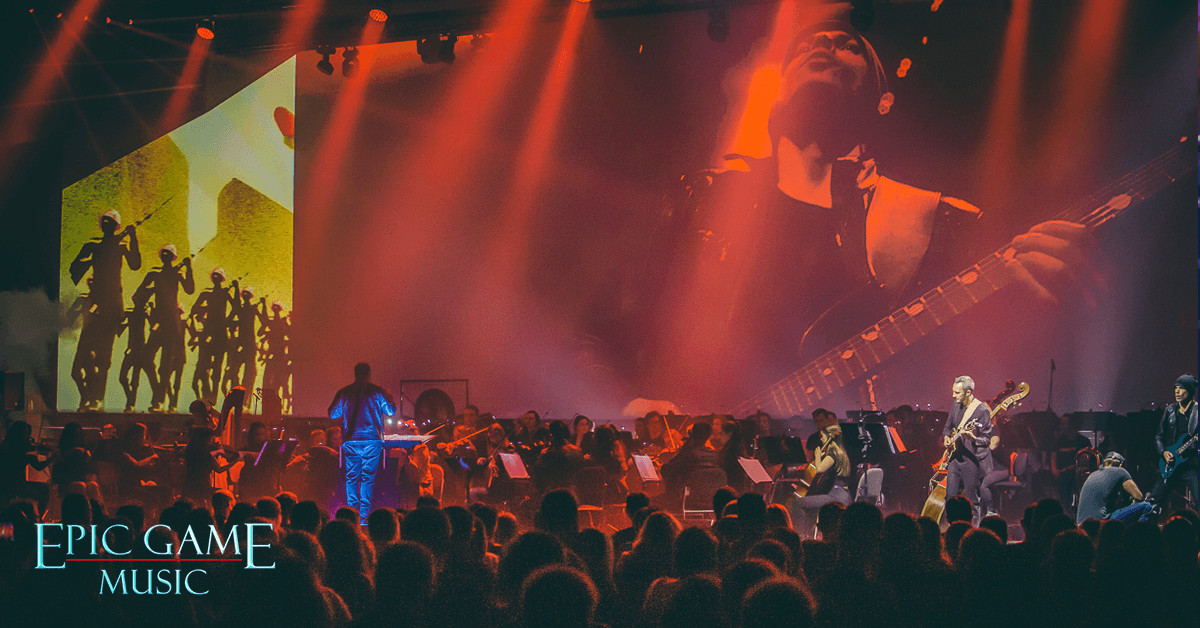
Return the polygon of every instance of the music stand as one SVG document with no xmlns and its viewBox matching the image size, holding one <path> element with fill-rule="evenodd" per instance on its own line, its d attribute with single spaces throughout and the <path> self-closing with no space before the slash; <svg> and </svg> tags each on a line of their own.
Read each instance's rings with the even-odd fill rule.
<svg viewBox="0 0 1200 628">
<path fill-rule="evenodd" d="M 281 439 L 269 440 L 263 444 L 253 462 L 252 466 L 265 472 L 272 481 L 273 489 L 277 492 L 280 487 L 280 477 L 283 469 L 290 460 L 299 443 L 297 439 L 292 438 L 285 440 Z"/>
<path fill-rule="evenodd" d="M 281 469 L 291 458 L 292 454 L 298 446 L 299 440 L 290 437 L 289 439 L 270 440 L 264 443 L 255 459 L 253 466 L 265 468 L 271 468 L 270 465 L 275 465 Z"/>
<path fill-rule="evenodd" d="M 502 462 L 502 466 L 509 478 L 513 480 L 524 479 L 530 479 L 530 476 L 522 460 L 518 454 L 514 453 L 500 452 L 498 456 Z"/>
<path fill-rule="evenodd" d="M 636 469 L 642 482 L 660 482 L 662 479 L 650 456 L 642 454 L 634 454 L 633 457 Z"/>
<path fill-rule="evenodd" d="M 758 459 L 739 457 L 738 463 L 754 485 L 773 482 L 773 480 L 761 463 Z"/>
</svg>

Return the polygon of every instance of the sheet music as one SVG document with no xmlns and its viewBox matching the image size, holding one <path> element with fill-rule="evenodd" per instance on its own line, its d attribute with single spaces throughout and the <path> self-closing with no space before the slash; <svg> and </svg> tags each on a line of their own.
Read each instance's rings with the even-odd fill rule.
<svg viewBox="0 0 1200 628">
<path fill-rule="evenodd" d="M 738 462 L 754 484 L 772 482 L 772 479 L 760 462 L 756 459 L 739 457 Z"/>
<path fill-rule="evenodd" d="M 510 479 L 528 479 L 530 477 L 523 462 L 518 454 L 501 452 L 499 456 L 507 474 Z"/>
<path fill-rule="evenodd" d="M 643 482 L 656 481 L 661 481 L 661 477 L 653 461 L 649 456 L 641 454 L 633 454 L 633 458 L 640 477 Z"/>
</svg>

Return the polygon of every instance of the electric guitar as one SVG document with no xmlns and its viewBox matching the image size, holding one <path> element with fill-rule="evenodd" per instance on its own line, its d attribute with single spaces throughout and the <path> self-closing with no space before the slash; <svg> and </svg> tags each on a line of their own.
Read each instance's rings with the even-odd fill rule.
<svg viewBox="0 0 1200 628">
<path fill-rule="evenodd" d="M 1188 457 L 1195 452 L 1198 439 L 1200 439 L 1200 434 L 1189 434 L 1185 433 L 1171 446 L 1163 451 L 1172 453 L 1172 461 L 1168 464 L 1165 459 L 1160 456 L 1158 464 L 1161 477 L 1167 481 L 1174 473 L 1183 460 L 1182 459 Z"/>
<path fill-rule="evenodd" d="M 1015 277 L 1007 266 L 1017 252 L 1008 244 L 825 353 L 736 407 L 733 413 L 739 415 L 769 408 L 784 416 L 797 415 L 816 407 L 825 399 L 852 383 L 868 375 L 901 351 L 992 294 L 1013 283 Z M 1184 136 L 1179 144 L 1082 201 L 1068 207 L 1055 215 L 1055 219 L 1079 223 L 1092 230 L 1140 202 L 1150 198 L 1196 167 L 1194 151 Z M 825 313 L 805 334 L 806 339 L 826 319 L 839 318 L 832 310 Z"/>
</svg>

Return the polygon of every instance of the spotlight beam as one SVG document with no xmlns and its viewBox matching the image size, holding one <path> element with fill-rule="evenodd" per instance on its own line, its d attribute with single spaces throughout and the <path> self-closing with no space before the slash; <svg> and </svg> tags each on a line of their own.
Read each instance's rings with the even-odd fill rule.
<svg viewBox="0 0 1200 628">
<path fill-rule="evenodd" d="M 211 44 L 211 39 L 205 38 L 198 32 L 194 38 L 178 82 L 182 85 L 193 84 L 197 83 Z M 158 127 L 161 134 L 168 134 L 182 123 L 195 90 L 177 90 L 172 93 Z"/>
<path fill-rule="evenodd" d="M 985 177 L 980 183 L 979 198 L 988 200 L 990 205 L 1007 206 L 1006 194 L 1010 192 L 1012 183 L 1018 175 L 1014 167 L 1019 161 L 1017 157 L 1021 134 L 1021 106 L 1024 85 L 1023 70 L 1029 29 L 1032 0 L 1013 0 L 1012 10 L 1008 22 L 987 125 L 979 154 L 980 166 L 977 170 Z"/>
<path fill-rule="evenodd" d="M 588 3 L 573 2 L 568 10 L 568 15 L 531 118 L 526 140 L 517 156 L 513 185 L 506 203 L 508 218 L 501 237 L 495 238 L 497 259 L 492 266 L 500 277 L 512 276 L 516 265 L 528 249 L 534 202 L 548 171 L 548 159 L 561 115 L 567 89 L 575 67 L 575 59 L 584 22 L 588 12 Z"/>
<path fill-rule="evenodd" d="M 79 34 L 86 23 L 86 17 L 96 11 L 102 0 L 79 0 L 63 19 L 52 44 L 47 47 L 40 66 L 32 70 L 32 74 L 10 103 L 16 104 L 48 101 L 52 99 L 61 66 L 69 60 L 79 39 Z M 19 107 L 0 129 L 0 190 L 4 187 L 10 173 L 12 163 L 20 157 L 11 147 L 31 141 L 36 134 L 46 109 L 39 107 Z"/>
</svg>

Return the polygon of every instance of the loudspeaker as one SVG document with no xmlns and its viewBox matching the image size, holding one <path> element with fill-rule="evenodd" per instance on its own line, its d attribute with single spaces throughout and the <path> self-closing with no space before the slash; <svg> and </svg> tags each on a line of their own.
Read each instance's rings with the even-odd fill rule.
<svg viewBox="0 0 1200 628">
<path fill-rule="evenodd" d="M 3 372 L 0 376 L 4 383 L 0 389 L 0 410 L 7 411 L 18 411 L 22 409 L 25 403 L 24 396 L 24 372 Z"/>
</svg>

